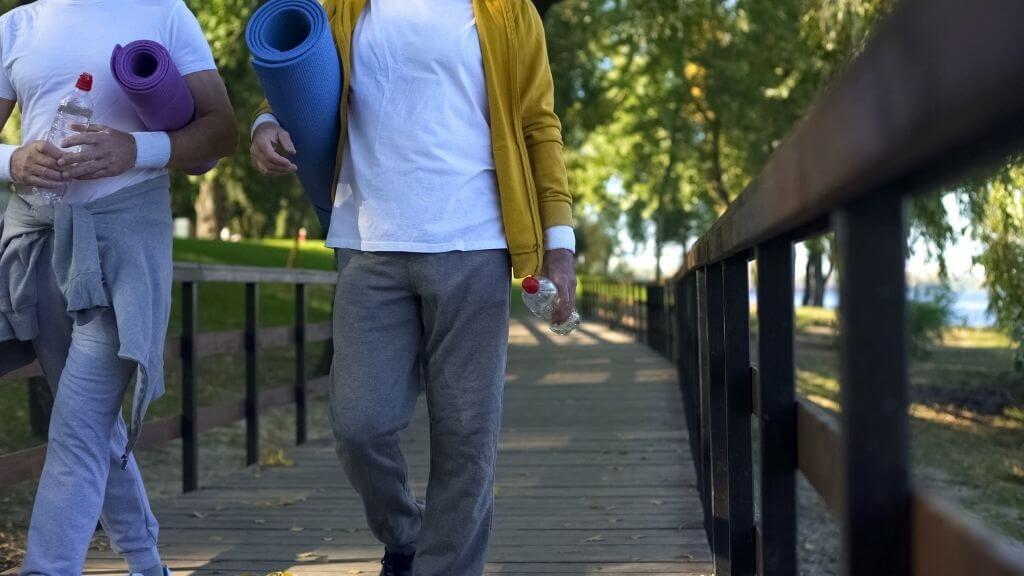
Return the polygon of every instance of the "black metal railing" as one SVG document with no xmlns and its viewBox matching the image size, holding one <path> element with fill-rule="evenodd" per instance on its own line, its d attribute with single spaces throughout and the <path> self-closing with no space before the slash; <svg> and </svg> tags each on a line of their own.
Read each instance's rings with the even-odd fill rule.
<svg viewBox="0 0 1024 576">
<path fill-rule="evenodd" d="M 896 7 L 864 51 L 782 144 L 759 177 L 689 251 L 681 272 L 667 287 L 647 286 L 647 325 L 675 325 L 664 342 L 648 336 L 648 344 L 676 359 L 707 534 L 719 575 L 794 576 L 797 572 L 796 472 L 804 474 L 840 524 L 843 575 L 1024 575 L 1024 555 L 938 497 L 915 485 L 910 475 L 906 303 L 907 196 L 938 190 L 957 176 L 1024 148 L 1024 45 L 1018 38 L 1024 4 L 1016 0 L 906 0 Z M 794 359 L 794 242 L 828 231 L 835 232 L 840 298 L 840 415 L 838 423 L 796 397 Z M 757 273 L 757 366 L 751 366 L 748 268 L 753 260 Z M 606 298 L 593 302 L 584 283 L 583 300 L 591 318 L 616 323 Z M 753 452 L 752 418 L 757 420 L 759 453 Z M 755 523 L 755 490 L 759 493 L 760 513 Z M 753 462 L 757 457 L 760 469 L 756 486 Z M 601 295 L 602 282 L 590 279 Z M 674 307 L 662 293 L 674 294 Z"/>
<path fill-rule="evenodd" d="M 296 444 L 303 444 L 307 438 L 307 397 L 327 389 L 326 377 L 308 378 L 306 343 L 329 342 L 332 338 L 330 323 L 309 324 L 307 318 L 308 300 L 307 287 L 311 285 L 334 285 L 338 276 L 334 273 L 323 271 L 187 264 L 175 264 L 174 281 L 181 287 L 181 335 L 168 338 L 164 356 L 170 361 L 181 360 L 181 414 L 146 423 L 138 446 L 144 447 L 180 438 L 182 442 L 182 467 L 183 489 L 187 493 L 198 488 L 200 433 L 244 419 L 246 427 L 246 465 L 258 463 L 260 453 L 259 438 L 261 410 L 294 403 L 296 410 Z M 243 399 L 211 406 L 200 406 L 198 402 L 199 364 L 203 358 L 232 353 L 245 353 L 245 394 Z M 204 283 L 238 284 L 245 303 L 245 328 L 241 330 L 201 333 L 198 326 L 200 303 L 198 287 Z M 261 328 L 259 310 L 261 284 L 282 284 L 295 286 L 295 314 L 292 326 Z M 37 477 L 42 468 L 45 452 L 45 444 L 0 456 L 0 488 Z M 289 387 L 262 381 L 260 365 L 261 350 L 284 346 L 295 346 L 294 380 Z M 27 379 L 29 388 L 31 427 L 44 437 L 48 415 L 45 397 L 50 393 L 37 363 L 9 376 Z"/>
<path fill-rule="evenodd" d="M 674 361 L 678 351 L 674 343 L 676 338 L 676 326 L 672 320 L 675 309 L 676 296 L 668 287 L 668 283 L 646 283 L 630 281 L 618 281 L 595 276 L 585 276 L 580 279 L 579 304 L 580 312 L 586 319 L 606 323 L 612 328 L 632 334 L 637 339 Z"/>
</svg>

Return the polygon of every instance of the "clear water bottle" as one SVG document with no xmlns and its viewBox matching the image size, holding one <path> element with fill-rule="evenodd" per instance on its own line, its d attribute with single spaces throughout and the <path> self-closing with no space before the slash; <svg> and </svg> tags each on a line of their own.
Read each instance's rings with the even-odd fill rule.
<svg viewBox="0 0 1024 576">
<path fill-rule="evenodd" d="M 62 99 L 56 115 L 46 136 L 46 141 L 51 143 L 60 148 L 63 141 L 76 133 L 71 126 L 77 124 L 88 125 L 93 115 L 94 107 L 90 93 L 93 85 L 93 76 L 88 73 L 82 73 L 75 84 L 75 89 Z M 67 189 L 66 183 L 57 188 L 44 188 L 32 187 L 31 194 L 37 194 L 51 204 L 61 202 Z M 80 147 L 72 147 L 69 152 L 76 153 L 80 151 Z"/>
<path fill-rule="evenodd" d="M 559 301 L 557 287 L 551 280 L 545 277 L 528 276 L 522 283 L 524 303 L 533 314 L 542 319 L 550 322 L 555 307 Z M 569 319 L 562 323 L 551 323 L 551 331 L 560 335 L 570 335 L 580 324 L 580 315 L 574 309 Z"/>
</svg>

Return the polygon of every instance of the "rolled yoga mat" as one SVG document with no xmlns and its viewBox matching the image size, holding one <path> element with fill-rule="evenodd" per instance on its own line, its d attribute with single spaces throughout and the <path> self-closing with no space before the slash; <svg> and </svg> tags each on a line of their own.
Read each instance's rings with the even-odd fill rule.
<svg viewBox="0 0 1024 576">
<path fill-rule="evenodd" d="M 256 11 L 247 25 L 246 39 L 252 55 L 252 63 L 276 118 L 292 138 L 296 151 L 292 160 L 298 169 L 298 175 L 307 196 L 313 204 L 323 229 L 327 231 L 333 202 L 333 187 L 339 141 L 339 108 L 342 86 L 342 69 L 326 12 L 317 0 L 271 0 Z"/>
<path fill-rule="evenodd" d="M 147 129 L 153 131 L 174 131 L 186 127 L 195 117 L 195 103 L 192 93 L 166 48 L 157 42 L 147 40 L 133 41 L 126 46 L 116 45 L 111 56 L 110 65 L 113 77 L 123 90 Z M 217 166 L 215 162 L 184 170 L 188 174 L 197 175 L 205 173 Z"/>
</svg>

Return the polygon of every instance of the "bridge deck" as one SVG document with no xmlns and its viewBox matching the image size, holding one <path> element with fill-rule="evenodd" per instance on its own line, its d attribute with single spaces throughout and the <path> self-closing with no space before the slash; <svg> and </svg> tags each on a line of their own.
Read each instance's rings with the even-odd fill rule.
<svg viewBox="0 0 1024 576">
<path fill-rule="evenodd" d="M 679 394 L 672 365 L 626 337 L 594 325 L 568 340 L 554 340 L 539 324 L 513 322 L 503 430 L 496 487 L 497 503 L 487 574 L 517 575 L 602 574 L 686 575 L 711 574 L 710 555 L 703 533 Z M 288 452 L 294 467 L 247 470 L 155 507 L 161 523 L 162 554 L 177 574 L 263 574 L 283 570 L 298 574 L 378 574 L 381 549 L 366 529 L 359 501 L 344 479 L 330 443 L 325 438 Z M 422 401 L 414 422 L 403 440 L 417 493 L 423 495 L 428 463 L 427 421 Z M 124 564 L 111 552 L 93 552 L 86 574 L 124 573 Z"/>
</svg>

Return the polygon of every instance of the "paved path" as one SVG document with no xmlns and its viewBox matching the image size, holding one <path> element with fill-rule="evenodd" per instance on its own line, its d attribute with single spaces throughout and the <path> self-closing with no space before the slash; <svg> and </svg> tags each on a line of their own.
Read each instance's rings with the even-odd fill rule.
<svg viewBox="0 0 1024 576">
<path fill-rule="evenodd" d="M 700 513 L 674 369 L 669 363 L 627 337 L 594 325 L 573 338 L 556 340 L 540 324 L 513 323 L 497 490 L 497 508 L 486 574 L 514 575 L 643 574 L 649 576 L 711 574 L 710 555 L 700 524 Z M 177 574 L 245 574 L 261 576 L 278 570 L 311 575 L 378 574 L 381 549 L 366 530 L 359 500 L 344 479 L 330 443 L 322 439 L 288 452 L 294 467 L 246 470 L 157 507 L 163 554 Z M 418 494 L 423 494 L 427 470 L 427 422 L 422 403 L 413 424 L 403 440 Z M 124 574 L 124 564 L 109 551 L 92 554 L 87 574 Z"/>
</svg>

